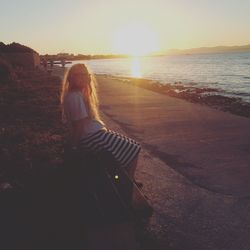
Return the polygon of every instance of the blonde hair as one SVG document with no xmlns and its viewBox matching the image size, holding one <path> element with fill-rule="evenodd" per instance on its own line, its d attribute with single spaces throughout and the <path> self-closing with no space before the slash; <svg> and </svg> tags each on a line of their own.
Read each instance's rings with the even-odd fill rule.
<svg viewBox="0 0 250 250">
<path fill-rule="evenodd" d="M 105 124 L 104 123 L 101 118 L 99 112 L 99 100 L 97 94 L 97 82 L 95 77 L 91 70 L 85 64 L 77 63 L 79 64 L 75 64 L 69 68 L 65 71 L 62 83 L 61 93 L 60 97 L 60 101 L 62 108 L 62 120 L 65 124 L 66 120 L 66 119 L 64 111 L 64 105 L 63 105 L 66 94 L 71 91 L 74 90 L 75 86 L 74 84 L 73 77 L 74 74 L 76 69 L 81 71 L 83 75 L 89 74 L 90 80 L 91 81 L 87 81 L 86 87 L 81 90 L 80 90 L 82 94 L 84 97 L 84 102 L 85 102 L 89 117 L 93 119 L 98 120 L 100 123 Z"/>
</svg>

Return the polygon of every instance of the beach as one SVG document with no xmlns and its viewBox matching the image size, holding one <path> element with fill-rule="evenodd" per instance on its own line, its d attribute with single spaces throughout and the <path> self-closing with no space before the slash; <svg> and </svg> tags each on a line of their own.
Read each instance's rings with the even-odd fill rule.
<svg viewBox="0 0 250 250">
<path fill-rule="evenodd" d="M 135 230 L 142 249 L 203 250 L 218 249 L 222 250 L 247 249 L 250 243 L 250 201 L 249 196 L 250 186 L 249 182 L 250 122 L 249 118 L 220 110 L 148 89 L 147 80 L 140 80 L 142 85 L 138 86 L 138 79 L 134 82 L 127 79 L 115 77 L 108 75 L 96 75 L 101 115 L 104 121 L 109 128 L 135 139 L 142 145 L 135 177 L 144 183 L 143 190 L 152 203 L 154 210 L 153 216 L 148 220 L 136 225 Z M 61 123 L 59 100 L 60 82 L 58 76 L 62 77 L 63 69 L 59 67 L 54 67 L 51 75 L 41 72 L 23 75 L 17 84 L 8 86 L 0 86 L 4 94 L 1 102 L 2 118 L 1 138 L 4 146 L 0 161 L 5 163 L 1 170 L 1 191 L 12 187 L 19 189 L 23 187 L 31 169 L 39 169 L 38 173 L 59 167 L 62 160 L 62 148 L 63 138 L 68 131 Z M 7 104 L 15 118 L 13 119 L 7 109 Z M 14 101 L 12 105 L 8 105 L 10 99 Z"/>
</svg>

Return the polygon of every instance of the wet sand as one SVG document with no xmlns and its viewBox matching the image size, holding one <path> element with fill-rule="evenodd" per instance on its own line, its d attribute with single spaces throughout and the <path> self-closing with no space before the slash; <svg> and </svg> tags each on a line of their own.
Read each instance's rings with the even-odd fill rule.
<svg viewBox="0 0 250 250">
<path fill-rule="evenodd" d="M 100 107 L 107 125 L 116 130 L 138 140 L 142 145 L 143 149 L 139 159 L 139 165 L 135 175 L 144 182 L 143 190 L 153 203 L 155 213 L 146 226 L 147 230 L 163 249 L 246 249 L 250 242 L 250 186 L 249 182 L 250 176 L 250 119 L 177 98 L 172 97 L 133 85 L 124 80 L 108 76 L 97 76 Z"/>
</svg>

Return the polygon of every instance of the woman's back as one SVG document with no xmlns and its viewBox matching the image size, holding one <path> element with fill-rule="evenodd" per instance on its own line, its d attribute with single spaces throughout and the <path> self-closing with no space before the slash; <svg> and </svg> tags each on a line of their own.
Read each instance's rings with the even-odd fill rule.
<svg viewBox="0 0 250 250">
<path fill-rule="evenodd" d="M 85 118 L 83 131 L 84 131 L 81 136 L 81 138 L 83 138 L 89 135 L 98 131 L 103 128 L 105 128 L 105 124 L 103 124 L 99 121 L 95 119 L 90 118 L 87 107 L 84 101 L 84 97 L 80 91 L 70 91 L 65 95 L 64 106 L 64 112 L 66 120 L 72 125 L 72 121 L 79 120 Z"/>
</svg>

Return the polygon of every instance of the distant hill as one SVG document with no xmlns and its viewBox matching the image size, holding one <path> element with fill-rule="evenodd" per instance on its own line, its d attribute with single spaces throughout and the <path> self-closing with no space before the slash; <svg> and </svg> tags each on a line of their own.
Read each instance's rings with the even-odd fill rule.
<svg viewBox="0 0 250 250">
<path fill-rule="evenodd" d="M 186 49 L 172 49 L 168 50 L 163 53 L 160 54 L 162 55 L 169 55 L 188 54 L 193 54 L 212 53 L 217 53 L 236 52 L 250 52 L 250 44 L 246 45 L 240 46 L 223 46 L 209 47 L 205 47 Z"/>
<path fill-rule="evenodd" d="M 21 44 L 14 42 L 10 44 L 5 45 L 3 42 L 0 42 L 0 53 L 9 53 L 26 52 L 33 52 L 37 53 L 37 52 L 30 48 Z"/>
</svg>

